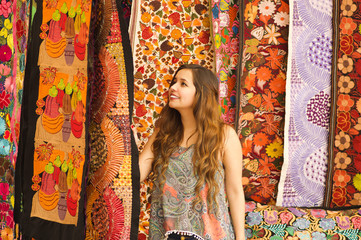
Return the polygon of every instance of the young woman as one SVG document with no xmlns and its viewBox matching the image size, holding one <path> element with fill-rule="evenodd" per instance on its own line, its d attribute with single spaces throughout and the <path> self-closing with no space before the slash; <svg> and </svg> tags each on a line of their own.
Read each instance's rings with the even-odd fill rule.
<svg viewBox="0 0 361 240">
<path fill-rule="evenodd" d="M 141 179 L 142 182 L 152 171 L 151 178 L 154 182 L 151 198 L 151 211 L 149 236 L 151 240 L 172 239 L 195 239 L 214 240 L 245 239 L 244 232 L 244 217 L 245 205 L 242 184 L 242 152 L 240 143 L 237 135 L 233 128 L 224 124 L 220 117 L 220 111 L 218 103 L 218 81 L 214 74 L 209 70 L 198 65 L 182 65 L 177 71 L 170 85 L 168 102 L 162 111 L 156 125 L 156 130 L 149 140 L 140 156 L 139 162 Z M 231 213 L 229 217 L 228 205 Z"/>
</svg>

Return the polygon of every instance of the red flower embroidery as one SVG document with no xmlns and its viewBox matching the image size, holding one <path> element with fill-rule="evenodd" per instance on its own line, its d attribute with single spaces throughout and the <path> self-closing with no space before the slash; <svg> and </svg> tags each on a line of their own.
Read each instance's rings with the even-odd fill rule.
<svg viewBox="0 0 361 240">
<path fill-rule="evenodd" d="M 2 108 L 9 106 L 10 102 L 10 94 L 8 94 L 4 91 L 3 90 L 0 94 L 0 109 L 4 109 Z"/>
<path fill-rule="evenodd" d="M 337 188 L 339 187 L 335 188 L 334 189 L 332 196 L 333 197 L 332 202 L 334 202 L 337 206 L 342 207 L 340 206 L 344 206 L 344 203 L 345 205 L 347 199 L 346 198 L 346 189 L 344 188 Z"/>
<path fill-rule="evenodd" d="M 350 120 L 350 113 L 348 112 L 339 112 L 337 115 L 337 127 L 343 131 L 346 132 L 349 130 L 351 125 Z"/>
<path fill-rule="evenodd" d="M 348 35 L 345 35 L 341 37 L 340 42 L 340 50 L 346 54 L 351 54 L 353 51 L 353 37 Z"/>
<path fill-rule="evenodd" d="M 9 46 L 7 45 L 4 45 L 0 46 L 0 61 L 2 62 L 6 62 L 10 60 L 12 56 L 12 52 Z"/>
</svg>

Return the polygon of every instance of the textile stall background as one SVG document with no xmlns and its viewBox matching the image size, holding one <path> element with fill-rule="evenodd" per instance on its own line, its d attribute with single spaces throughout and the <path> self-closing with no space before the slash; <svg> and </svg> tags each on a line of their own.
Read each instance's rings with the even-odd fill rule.
<svg viewBox="0 0 361 240">
<path fill-rule="evenodd" d="M 289 8 L 287 0 L 275 1 L 271 0 L 255 1 L 245 0 L 240 12 L 242 31 L 239 47 L 243 48 L 241 73 L 239 93 L 238 133 L 242 144 L 243 158 L 243 182 L 246 199 L 250 199 L 262 203 L 275 204 L 277 188 L 283 161 L 283 146 L 285 102 L 286 71 L 288 43 Z"/>
<path fill-rule="evenodd" d="M 315 207 L 319 207 L 323 204 L 327 167 L 327 158 L 330 109 L 330 98 L 332 55 L 332 0 L 323 1 L 316 5 L 307 0 L 299 1 L 295 0 L 290 2 L 290 28 L 287 77 L 286 92 L 286 111 L 284 157 L 277 197 L 277 205 L 282 206 Z"/>
<path fill-rule="evenodd" d="M 130 20 L 130 37 L 133 50 L 134 70 L 134 112 L 133 119 L 134 129 L 137 134 L 139 151 L 141 151 L 148 138 L 154 130 L 154 119 L 156 119 L 165 103 L 170 82 L 174 73 L 181 64 L 188 63 L 198 63 L 214 71 L 214 53 L 211 34 L 210 32 L 211 18 L 208 1 L 184 1 L 180 2 L 168 1 L 156 1 L 142 0 L 132 2 L 132 7 L 134 11 Z M 141 205 L 142 207 L 140 215 L 140 239 L 145 239 L 148 234 L 149 218 L 149 183 L 145 182 L 141 187 Z"/>
<path fill-rule="evenodd" d="M 93 10 L 91 42 L 91 61 L 90 78 L 92 89 L 90 108 L 90 166 L 88 175 L 86 213 L 87 220 L 86 227 L 86 239 L 136 239 L 138 235 L 139 211 L 139 187 L 138 150 L 131 129 L 131 118 L 133 111 L 133 64 L 127 25 L 120 3 L 110 0 L 95 1 Z"/>
</svg>

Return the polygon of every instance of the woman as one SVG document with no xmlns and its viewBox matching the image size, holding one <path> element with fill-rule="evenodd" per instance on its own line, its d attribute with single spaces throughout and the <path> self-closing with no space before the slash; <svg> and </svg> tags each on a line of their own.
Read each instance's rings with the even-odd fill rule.
<svg viewBox="0 0 361 240">
<path fill-rule="evenodd" d="M 170 85 L 168 102 L 162 111 L 156 125 L 156 130 L 149 140 L 140 156 L 139 161 L 141 182 L 152 172 L 151 178 L 154 182 L 154 187 L 151 198 L 151 211 L 149 237 L 153 240 L 168 239 L 210 239 L 215 240 L 244 239 L 244 211 L 245 205 L 242 184 L 242 152 L 240 143 L 237 135 L 233 128 L 224 124 L 221 120 L 218 102 L 218 81 L 214 74 L 209 70 L 198 65 L 182 65 L 177 71 Z M 231 215 L 230 219 L 225 193 L 226 191 Z"/>
</svg>

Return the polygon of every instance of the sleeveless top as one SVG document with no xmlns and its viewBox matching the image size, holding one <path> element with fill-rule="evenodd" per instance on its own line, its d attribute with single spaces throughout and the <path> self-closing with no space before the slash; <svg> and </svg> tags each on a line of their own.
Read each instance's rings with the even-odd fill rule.
<svg viewBox="0 0 361 240">
<path fill-rule="evenodd" d="M 171 155 L 168 167 L 165 173 L 165 183 L 161 190 L 157 181 L 154 185 L 154 190 L 151 196 L 151 212 L 149 230 L 149 240 L 160 240 L 172 233 L 178 233 L 186 235 L 193 234 L 197 239 L 212 240 L 228 240 L 235 239 L 235 237 L 227 205 L 225 192 L 224 171 L 221 167 L 216 177 L 220 192 L 216 197 L 218 204 L 218 208 L 214 207 L 214 211 L 208 212 L 206 199 L 208 187 L 205 184 L 200 191 L 202 202 L 194 206 L 193 202 L 196 198 L 195 189 L 197 179 L 194 173 L 192 158 L 194 150 L 192 144 L 189 148 L 181 147 Z"/>
</svg>

